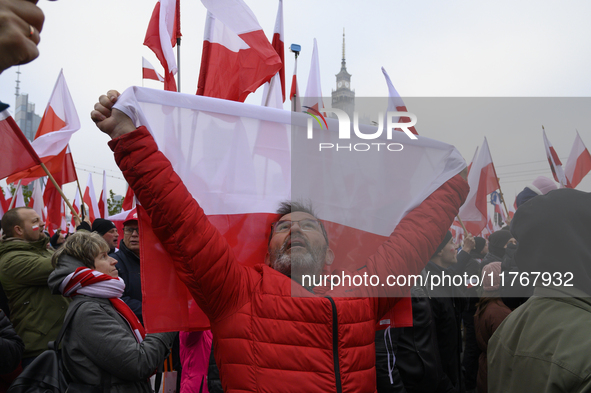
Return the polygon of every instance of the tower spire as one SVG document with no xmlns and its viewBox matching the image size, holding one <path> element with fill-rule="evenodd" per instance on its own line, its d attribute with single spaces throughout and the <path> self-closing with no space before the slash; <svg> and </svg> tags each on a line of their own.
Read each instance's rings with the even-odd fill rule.
<svg viewBox="0 0 591 393">
<path fill-rule="evenodd" d="M 343 28 L 343 40 L 342 61 L 344 64 L 345 60 L 345 28 Z"/>
</svg>

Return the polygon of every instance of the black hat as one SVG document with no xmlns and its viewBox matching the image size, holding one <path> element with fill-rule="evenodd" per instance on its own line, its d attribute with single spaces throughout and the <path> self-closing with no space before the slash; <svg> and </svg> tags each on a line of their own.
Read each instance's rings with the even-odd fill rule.
<svg viewBox="0 0 591 393">
<path fill-rule="evenodd" d="M 92 225 L 92 231 L 95 232 L 99 233 L 101 236 L 105 234 L 109 231 L 114 228 L 116 228 L 115 224 L 111 221 L 106 219 L 100 218 L 96 218 L 98 219 L 95 219 Z"/>
<path fill-rule="evenodd" d="M 482 253 L 482 251 L 486 245 L 486 239 L 476 236 L 475 238 L 474 236 L 475 246 L 474 251 L 478 254 Z"/>
</svg>

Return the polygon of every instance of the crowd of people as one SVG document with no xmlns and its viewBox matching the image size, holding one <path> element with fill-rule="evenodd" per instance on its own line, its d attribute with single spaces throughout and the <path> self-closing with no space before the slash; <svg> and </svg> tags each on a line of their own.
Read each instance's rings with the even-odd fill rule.
<svg viewBox="0 0 591 393">
<path fill-rule="evenodd" d="M 327 230 L 310 205 L 286 200 L 277 211 L 277 222 L 270 231 L 267 256 L 250 267 L 237 263 L 230 247 L 183 184 L 145 127 L 137 128 L 127 116 L 113 107 L 120 93 L 112 91 L 100 97 L 91 115 L 98 128 L 112 138 L 109 145 L 123 174 L 152 221 L 152 229 L 173 260 L 175 270 L 211 323 L 210 332 L 181 332 L 178 364 L 180 392 L 310 391 L 329 392 L 591 392 L 590 342 L 585 329 L 591 321 L 591 194 L 569 189 L 559 189 L 546 179 L 537 179 L 519 195 L 517 211 L 509 226 L 491 234 L 488 240 L 466 234 L 460 251 L 448 231 L 469 191 L 464 172 L 450 179 L 404 217 L 376 253 L 363 264 L 364 273 L 380 275 L 421 275 L 425 280 L 411 288 L 392 287 L 385 297 L 369 297 L 349 287 L 357 296 L 340 297 L 338 293 L 300 285 L 304 274 L 318 274 L 335 259 Z M 122 241 L 113 223 L 99 218 L 66 238 L 45 236 L 43 219 L 31 208 L 15 208 L 2 216 L 3 239 L 0 243 L 0 281 L 5 299 L 0 307 L 0 375 L 7 382 L 32 364 L 64 328 L 61 357 L 72 391 L 152 392 L 149 380 L 167 358 L 177 337 L 177 332 L 146 334 L 143 324 L 138 216 L 126 219 Z M 0 70 L 35 59 L 43 18 L 34 1 L 1 0 Z M 376 330 L 377 323 L 404 296 L 411 296 L 413 326 Z M 450 282 L 446 285 L 434 285 L 434 278 L 444 276 L 482 278 Z M 512 273 L 518 282 L 506 284 Z M 535 272 L 544 278 L 533 283 Z"/>
</svg>

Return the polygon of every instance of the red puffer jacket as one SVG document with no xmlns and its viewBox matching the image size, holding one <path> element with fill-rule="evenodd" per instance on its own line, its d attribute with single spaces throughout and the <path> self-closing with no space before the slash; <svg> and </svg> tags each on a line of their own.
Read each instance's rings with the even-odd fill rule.
<svg viewBox="0 0 591 393">
<path fill-rule="evenodd" d="M 203 211 L 193 198 L 145 128 L 141 127 L 135 131 L 110 142 L 116 161 L 139 200 L 151 217 L 153 230 L 174 260 L 176 270 L 197 303 L 210 319 L 214 339 L 215 355 L 225 392 L 376 392 L 374 337 L 376 322 L 392 307 L 396 298 L 330 298 L 330 291 L 322 297 L 314 296 L 298 285 L 294 290 L 300 297 L 292 296 L 292 279 L 262 264 L 250 268 L 238 263 L 225 240 L 209 222 Z M 402 220 L 394 232 L 367 263 L 367 274 L 418 274 L 429 259 L 450 226 L 468 192 L 468 184 L 457 175 L 441 187 Z M 402 290 L 398 288 L 396 294 L 402 296 Z"/>
</svg>

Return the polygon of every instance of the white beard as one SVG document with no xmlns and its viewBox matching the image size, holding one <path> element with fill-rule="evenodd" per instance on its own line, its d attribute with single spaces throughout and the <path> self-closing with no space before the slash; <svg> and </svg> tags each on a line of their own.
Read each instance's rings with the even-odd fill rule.
<svg viewBox="0 0 591 393">
<path fill-rule="evenodd" d="M 310 247 L 306 247 L 308 251 L 304 253 L 298 252 L 292 255 L 291 250 L 284 250 L 285 245 L 273 255 L 271 266 L 273 269 L 301 283 L 301 275 L 315 275 L 320 274 L 324 266 L 324 260 L 327 250 L 327 246 L 320 247 L 310 250 Z"/>
</svg>

